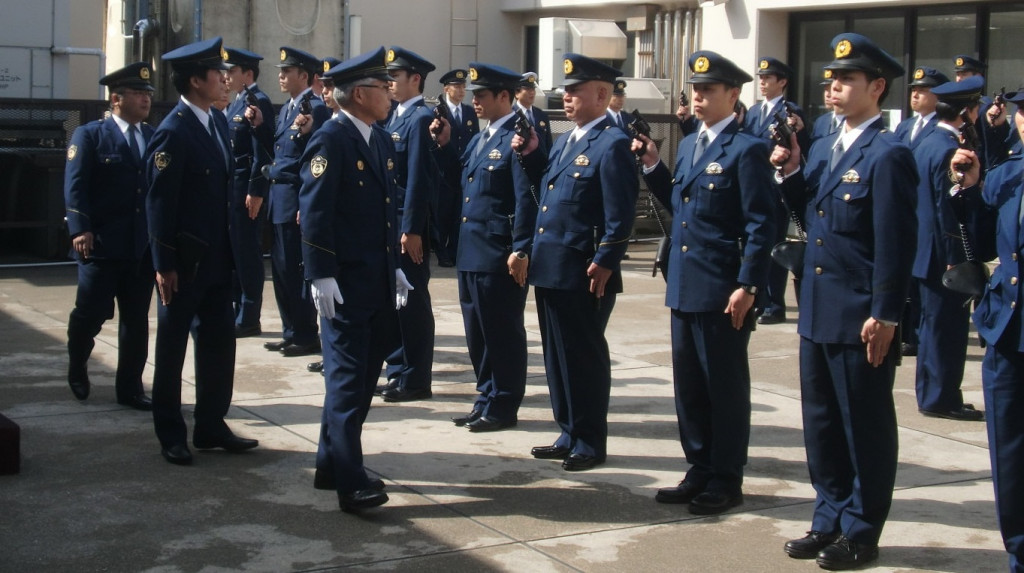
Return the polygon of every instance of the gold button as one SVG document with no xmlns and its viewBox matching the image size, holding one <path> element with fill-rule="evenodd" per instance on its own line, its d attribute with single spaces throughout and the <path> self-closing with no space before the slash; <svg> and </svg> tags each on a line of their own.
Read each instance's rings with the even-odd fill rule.
<svg viewBox="0 0 1024 573">
<path fill-rule="evenodd" d="M 1016 301 L 1012 301 L 1010 305 L 1011 309 L 1015 309 L 1016 303 Z"/>
<path fill-rule="evenodd" d="M 688 203 L 690 200 L 691 199 L 687 196 L 688 197 L 684 197 L 684 203 Z"/>
<path fill-rule="evenodd" d="M 825 212 L 823 210 L 819 210 L 818 212 L 818 216 L 820 217 L 824 217 L 825 216 Z"/>
<path fill-rule="evenodd" d="M 851 198 L 851 194 L 847 193 L 843 195 L 843 200 L 848 202 Z"/>
<path fill-rule="evenodd" d="M 465 197 L 465 203 L 469 203 L 470 202 L 470 198 L 468 197 L 469 196 Z"/>
<path fill-rule="evenodd" d="M 553 184 L 549 184 L 548 189 L 550 190 L 554 189 L 554 185 Z"/>
<path fill-rule="evenodd" d="M 1011 285 L 1017 285 L 1018 281 L 1018 278 L 1016 277 L 1011 277 L 1010 281 Z"/>
<path fill-rule="evenodd" d="M 388 196 L 385 200 L 386 204 L 390 204 L 391 201 L 389 197 Z"/>
<path fill-rule="evenodd" d="M 580 174 L 579 172 L 575 172 L 573 175 L 574 178 L 579 178 Z"/>
<path fill-rule="evenodd" d="M 542 212 L 546 212 L 548 210 L 548 206 L 544 205 L 541 210 Z"/>
<path fill-rule="evenodd" d="M 681 247 L 681 251 L 685 253 L 686 252 L 688 251 L 688 246 L 684 245 Z"/>
<path fill-rule="evenodd" d="M 815 243 L 817 246 L 821 246 L 823 243 L 822 239 L 818 238 L 819 239 L 816 239 Z"/>
<path fill-rule="evenodd" d="M 714 183 L 710 183 L 708 187 L 710 190 L 714 190 L 715 186 Z"/>
<path fill-rule="evenodd" d="M 683 228 L 687 228 L 687 224 L 684 220 L 682 223 L 681 221 L 681 227 Z"/>
<path fill-rule="evenodd" d="M 494 170 L 494 166 L 493 165 L 489 165 L 491 166 L 488 166 L 488 171 L 492 171 Z"/>
<path fill-rule="evenodd" d="M 468 218 L 467 217 L 463 217 L 462 220 L 463 224 L 464 223 L 468 221 Z"/>
<path fill-rule="evenodd" d="M 359 181 L 358 184 L 360 187 L 364 186 L 364 182 L 363 181 Z"/>
<path fill-rule="evenodd" d="M 388 222 L 386 224 L 389 229 L 391 228 L 391 224 L 392 223 Z"/>
<path fill-rule="evenodd" d="M 109 164 L 110 162 L 110 158 L 106 158 L 105 161 L 105 163 Z"/>
<path fill-rule="evenodd" d="M 538 234 L 542 234 L 544 233 L 544 229 L 543 228 L 539 228 L 538 230 Z"/>
<path fill-rule="evenodd" d="M 676 182 L 676 178 L 673 177 L 670 182 L 674 184 Z"/>
<path fill-rule="evenodd" d="M 1013 261 L 1017 261 L 1018 257 L 1017 253 L 1012 253 L 1011 257 Z"/>
<path fill-rule="evenodd" d="M 468 182 L 473 182 L 473 177 L 471 176 L 469 177 L 468 178 Z"/>
<path fill-rule="evenodd" d="M 820 267 L 816 267 L 815 270 L 815 274 L 819 275 L 823 274 L 823 269 Z"/>
</svg>

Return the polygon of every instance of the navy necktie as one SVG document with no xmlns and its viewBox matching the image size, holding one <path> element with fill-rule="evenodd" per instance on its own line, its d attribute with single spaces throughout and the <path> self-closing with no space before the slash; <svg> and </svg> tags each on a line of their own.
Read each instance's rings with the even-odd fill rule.
<svg viewBox="0 0 1024 573">
<path fill-rule="evenodd" d="M 696 165 L 707 148 L 708 140 L 708 136 L 706 131 L 701 132 L 696 143 L 691 165 Z"/>
<path fill-rule="evenodd" d="M 142 163 L 142 158 L 137 139 L 138 130 L 134 125 L 130 125 L 127 131 L 127 137 L 128 143 L 132 156 L 137 163 Z"/>
</svg>

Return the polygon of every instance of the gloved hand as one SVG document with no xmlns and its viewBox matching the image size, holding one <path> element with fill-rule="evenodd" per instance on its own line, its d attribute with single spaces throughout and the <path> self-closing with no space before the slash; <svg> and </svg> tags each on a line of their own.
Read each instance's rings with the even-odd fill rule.
<svg viewBox="0 0 1024 573">
<path fill-rule="evenodd" d="M 406 306 L 408 299 L 409 290 L 410 291 L 415 289 L 407 279 L 405 273 L 400 269 L 396 269 L 396 310 Z"/>
<path fill-rule="evenodd" d="M 320 316 L 329 319 L 333 319 L 336 313 L 334 303 L 343 304 L 343 298 L 335 278 L 331 277 L 313 279 L 310 286 L 313 302 L 317 312 Z"/>
</svg>

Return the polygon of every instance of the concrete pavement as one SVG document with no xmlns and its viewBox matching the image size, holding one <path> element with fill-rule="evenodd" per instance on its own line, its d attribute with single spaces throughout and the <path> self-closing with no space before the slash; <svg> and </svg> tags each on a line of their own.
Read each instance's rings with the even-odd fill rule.
<svg viewBox="0 0 1024 573">
<path fill-rule="evenodd" d="M 305 371 L 306 358 L 284 358 L 261 347 L 281 333 L 269 280 L 265 292 L 262 337 L 239 340 L 233 405 L 228 422 L 239 435 L 260 439 L 261 447 L 248 453 L 198 452 L 192 467 L 177 467 L 162 461 L 150 416 L 115 404 L 112 373 L 116 360 L 116 318 L 106 323 L 89 365 L 94 389 L 88 402 L 75 401 L 66 383 L 66 327 L 75 292 L 75 267 L 0 270 L 0 411 L 22 427 L 22 472 L 0 478 L 0 571 L 331 571 L 344 569 L 402 571 L 819 571 L 815 563 L 788 559 L 781 550 L 785 540 L 805 534 L 813 506 L 802 441 L 794 306 L 786 324 L 759 327 L 751 342 L 753 425 L 743 505 L 722 516 L 697 518 L 681 507 L 654 503 L 656 488 L 677 483 L 686 467 L 679 444 L 672 395 L 668 318 L 662 279 L 649 277 L 653 246 L 636 244 L 625 266 L 626 292 L 619 296 L 607 333 L 614 363 L 608 463 L 590 472 L 564 473 L 558 462 L 532 459 L 529 447 L 551 443 L 558 431 L 551 418 L 532 294 L 526 313 L 530 350 L 528 391 L 515 430 L 475 435 L 452 425 L 448 417 L 468 411 L 475 392 L 452 269 L 435 268 L 431 288 L 437 327 L 433 400 L 401 404 L 375 403 L 362 433 L 367 467 L 386 482 L 391 503 L 359 516 L 340 513 L 334 493 L 311 488 L 323 393 L 322 377 Z M 896 399 L 900 428 L 900 462 L 895 499 L 874 571 L 1005 571 L 1007 562 L 997 528 L 984 424 L 925 418 L 916 412 L 913 357 L 898 370 Z M 964 386 L 966 400 L 981 408 L 980 348 L 971 346 Z M 190 414 L 195 392 L 189 358 L 183 399 Z M 154 298 L 151 314 L 151 349 L 156 329 Z M 152 380 L 152 351 L 144 382 Z"/>
</svg>

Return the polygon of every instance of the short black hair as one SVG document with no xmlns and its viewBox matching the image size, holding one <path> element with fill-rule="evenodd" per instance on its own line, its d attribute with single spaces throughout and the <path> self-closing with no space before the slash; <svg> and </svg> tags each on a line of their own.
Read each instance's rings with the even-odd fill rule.
<svg viewBox="0 0 1024 573">
<path fill-rule="evenodd" d="M 201 67 L 195 67 L 184 70 L 176 70 L 172 71 L 171 78 L 172 83 L 176 91 L 181 95 L 186 95 L 190 89 L 190 79 L 194 76 L 205 81 L 206 75 L 209 68 Z"/>
</svg>

